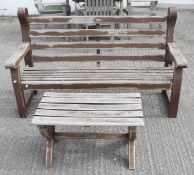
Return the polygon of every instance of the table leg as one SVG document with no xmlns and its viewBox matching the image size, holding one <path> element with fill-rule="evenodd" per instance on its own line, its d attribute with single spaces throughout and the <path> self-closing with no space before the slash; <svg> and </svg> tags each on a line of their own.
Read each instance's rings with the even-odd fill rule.
<svg viewBox="0 0 194 175">
<path fill-rule="evenodd" d="M 136 127 L 129 127 L 129 169 L 135 169 L 135 140 L 137 135 L 136 132 L 137 134 L 136 130 L 137 131 Z"/>
<path fill-rule="evenodd" d="M 52 166 L 53 152 L 53 139 L 47 139 L 46 152 L 46 166 L 47 168 L 51 168 Z"/>
</svg>

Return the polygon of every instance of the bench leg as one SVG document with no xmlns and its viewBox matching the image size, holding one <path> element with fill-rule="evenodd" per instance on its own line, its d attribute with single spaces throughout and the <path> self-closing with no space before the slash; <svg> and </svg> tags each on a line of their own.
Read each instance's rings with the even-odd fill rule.
<svg viewBox="0 0 194 175">
<path fill-rule="evenodd" d="M 171 94 L 169 108 L 169 117 L 172 118 L 176 118 L 178 109 L 179 100 L 181 88 L 182 80 L 182 68 L 177 68 L 174 70 L 173 83 Z"/>
<path fill-rule="evenodd" d="M 53 141 L 54 143 L 53 139 L 47 139 L 46 152 L 46 166 L 47 168 L 51 168 L 52 166 L 53 152 L 53 143 L 54 145 Z"/>
<path fill-rule="evenodd" d="M 17 106 L 20 117 L 23 118 L 27 117 L 27 112 L 25 99 L 23 90 L 21 86 L 20 79 L 20 72 L 19 68 L 15 69 L 12 69 L 10 70 L 11 74 L 12 82 L 14 90 Z"/>
<path fill-rule="evenodd" d="M 135 168 L 135 141 L 137 134 L 136 135 L 137 131 L 137 128 L 135 127 L 130 127 L 128 128 L 129 132 L 129 168 L 130 170 L 134 170 Z"/>
<path fill-rule="evenodd" d="M 53 153 L 54 141 L 55 126 L 46 126 L 42 125 L 44 126 L 38 126 L 40 133 L 43 137 L 47 138 L 46 153 L 46 163 L 45 163 L 47 168 L 51 168 L 52 166 Z"/>
<path fill-rule="evenodd" d="M 25 66 L 26 65 L 30 67 L 34 67 L 34 64 L 32 60 L 32 51 L 30 50 L 26 55 L 24 58 L 25 62 Z M 38 90 L 33 90 L 33 94 L 36 95 L 38 94 Z"/>
</svg>

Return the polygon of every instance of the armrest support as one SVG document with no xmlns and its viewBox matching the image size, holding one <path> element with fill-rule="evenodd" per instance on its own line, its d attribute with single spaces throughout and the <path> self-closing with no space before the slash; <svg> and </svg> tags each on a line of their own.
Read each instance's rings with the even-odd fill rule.
<svg viewBox="0 0 194 175">
<path fill-rule="evenodd" d="M 175 64 L 175 67 L 180 68 L 186 68 L 187 66 L 187 62 L 185 58 L 182 54 L 178 48 L 178 46 L 174 43 L 167 43 L 167 48 L 172 59 Z"/>
<path fill-rule="evenodd" d="M 5 68 L 9 68 L 9 69 L 13 68 L 17 68 L 20 62 L 23 58 L 28 52 L 30 49 L 30 44 L 28 43 L 24 43 L 20 45 L 15 53 L 7 60 L 5 64 Z"/>
</svg>

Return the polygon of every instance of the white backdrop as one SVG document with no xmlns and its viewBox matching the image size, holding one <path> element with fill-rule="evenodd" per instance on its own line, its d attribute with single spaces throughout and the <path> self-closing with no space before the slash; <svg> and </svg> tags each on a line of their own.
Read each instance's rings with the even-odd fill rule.
<svg viewBox="0 0 194 175">
<path fill-rule="evenodd" d="M 33 0 L 0 0 L 0 15 L 14 15 L 14 17 L 17 13 L 18 6 L 19 7 L 27 7 L 29 9 L 29 13 L 32 14 L 37 14 L 36 8 L 35 8 Z M 183 4 L 194 4 L 194 0 L 159 0 L 159 3 L 166 3 Z M 73 0 L 70 0 L 70 4 L 73 12 L 74 9 L 74 2 L 71 1 Z M 53 2 L 62 1 L 64 0 L 42 0 L 48 2 Z M 126 0 L 124 0 L 124 4 L 126 7 Z"/>
</svg>

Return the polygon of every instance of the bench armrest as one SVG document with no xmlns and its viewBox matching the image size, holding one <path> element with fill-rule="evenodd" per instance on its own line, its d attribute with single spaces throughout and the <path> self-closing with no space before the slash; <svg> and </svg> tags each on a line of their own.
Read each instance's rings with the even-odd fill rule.
<svg viewBox="0 0 194 175">
<path fill-rule="evenodd" d="M 5 64 L 5 68 L 17 68 L 20 62 L 23 58 L 28 52 L 30 49 L 30 44 L 28 43 L 24 43 L 22 44 L 21 44 L 13 55 L 7 60 Z"/>
<path fill-rule="evenodd" d="M 167 47 L 170 55 L 172 59 L 175 64 L 175 67 L 186 68 L 187 66 L 187 62 L 185 58 L 182 54 L 178 48 L 178 46 L 174 43 L 167 43 Z"/>
</svg>

